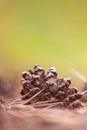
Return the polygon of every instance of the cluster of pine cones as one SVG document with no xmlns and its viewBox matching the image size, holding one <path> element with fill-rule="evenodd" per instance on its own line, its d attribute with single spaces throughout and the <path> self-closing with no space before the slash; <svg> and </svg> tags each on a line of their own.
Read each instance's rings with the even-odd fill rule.
<svg viewBox="0 0 87 130">
<path fill-rule="evenodd" d="M 42 101 L 47 101 L 48 99 L 48 101 L 52 99 L 57 99 L 61 102 L 72 102 L 78 100 L 82 97 L 82 94 L 78 92 L 78 89 L 76 88 L 71 88 L 69 87 L 71 83 L 71 79 L 69 78 L 59 78 L 57 72 L 56 73 L 56 68 L 54 67 L 49 68 L 49 69 L 46 73 L 45 70 L 39 65 L 35 65 L 33 70 L 30 69 L 30 70 L 23 72 L 22 73 L 22 78 L 21 82 L 22 86 L 22 89 L 20 93 L 22 95 L 22 99 L 25 100 L 30 98 L 39 92 L 43 89 L 45 90 L 43 91 L 30 102 L 33 103 L 34 103 Z"/>
</svg>

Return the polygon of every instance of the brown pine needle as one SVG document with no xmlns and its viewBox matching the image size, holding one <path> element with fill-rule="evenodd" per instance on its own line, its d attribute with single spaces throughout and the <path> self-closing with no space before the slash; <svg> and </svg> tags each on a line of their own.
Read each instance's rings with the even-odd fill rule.
<svg viewBox="0 0 87 130">
<path fill-rule="evenodd" d="M 87 79 L 84 77 L 86 76 L 84 76 L 79 72 L 73 68 L 72 67 L 71 73 L 73 74 L 85 83 L 87 84 Z"/>
<path fill-rule="evenodd" d="M 23 106 L 24 105 L 30 102 L 40 94 L 46 89 L 46 87 L 44 88 L 37 93 L 35 95 L 23 102 Z"/>
</svg>

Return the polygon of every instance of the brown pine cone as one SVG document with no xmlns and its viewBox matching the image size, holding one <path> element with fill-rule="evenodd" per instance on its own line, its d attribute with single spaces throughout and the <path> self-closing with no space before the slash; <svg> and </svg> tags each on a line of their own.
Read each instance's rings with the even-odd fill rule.
<svg viewBox="0 0 87 130">
<path fill-rule="evenodd" d="M 30 69 L 28 71 L 22 72 L 22 80 L 21 78 L 22 89 L 20 93 L 22 95 L 22 99 L 25 100 L 29 98 L 30 98 L 34 97 L 32 101 L 30 102 L 33 103 L 43 101 L 54 99 L 58 99 L 60 102 L 64 102 L 62 103 L 67 105 L 64 106 L 66 107 L 70 104 L 75 102 L 76 100 L 80 100 L 82 98 L 83 94 L 79 93 L 77 88 L 70 88 L 71 80 L 70 78 L 62 78 L 58 77 L 57 79 L 58 73 L 57 75 L 56 69 L 55 67 L 51 67 L 47 72 L 46 74 L 45 70 L 39 65 L 35 65 L 33 69 L 34 70 Z"/>
</svg>

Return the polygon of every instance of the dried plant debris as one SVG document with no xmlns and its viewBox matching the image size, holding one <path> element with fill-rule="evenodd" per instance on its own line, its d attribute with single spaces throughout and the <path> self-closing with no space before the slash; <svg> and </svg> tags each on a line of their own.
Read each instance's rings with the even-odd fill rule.
<svg viewBox="0 0 87 130">
<path fill-rule="evenodd" d="M 56 104 L 58 104 L 62 102 L 63 106 L 69 108 L 76 108 L 76 101 L 81 99 L 83 95 L 82 93 L 78 92 L 78 89 L 74 87 L 72 88 L 70 87 L 71 81 L 71 79 L 69 78 L 62 78 L 58 77 L 58 75 L 56 71 L 56 68 L 54 67 L 49 68 L 49 69 L 46 73 L 45 70 L 39 65 L 35 65 L 33 70 L 30 69 L 30 70 L 23 72 L 22 73 L 22 80 L 21 78 L 22 89 L 20 93 L 22 95 L 22 99 L 24 102 L 24 104 L 34 104 L 34 105 L 39 103 L 39 105 L 44 103 L 48 104 L 48 105 L 56 102 Z M 79 106 L 82 106 L 79 101 Z M 70 104 L 74 107 L 69 107 L 70 105 Z M 75 101 L 75 105 L 74 103 Z M 44 106 L 43 104 L 42 106 Z M 52 103 L 49 103 L 50 102 Z"/>
</svg>

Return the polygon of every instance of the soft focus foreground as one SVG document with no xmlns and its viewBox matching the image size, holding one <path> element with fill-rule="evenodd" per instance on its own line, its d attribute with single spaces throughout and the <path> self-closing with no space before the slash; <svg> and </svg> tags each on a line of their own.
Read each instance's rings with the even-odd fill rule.
<svg viewBox="0 0 87 130">
<path fill-rule="evenodd" d="M 50 130 L 66 130 L 64 129 L 71 130 L 87 130 L 87 107 L 86 104 L 84 108 L 83 108 L 71 111 L 70 110 L 52 109 L 34 109 L 31 105 L 29 106 L 25 106 L 20 104 L 18 105 L 14 105 L 9 109 L 4 109 L 3 104 L 2 106 L 0 102 L 0 117 L 1 115 L 0 122 L 0 129 L 6 130 L 30 130 L 28 129 L 37 130 L 45 130 L 43 129 Z"/>
<path fill-rule="evenodd" d="M 9 111 L 0 111 L 1 118 L 0 119 L 0 129 L 7 130 L 5 129 L 10 130 L 30 130 L 28 129 L 37 130 L 45 130 L 43 129 L 50 130 L 66 130 L 64 129 L 71 130 L 87 130 L 87 112 L 83 109 L 79 111 L 73 112 L 72 112 L 65 110 L 66 111 L 58 110 L 43 110 L 45 111 L 37 110 L 33 110 L 33 108 L 29 107 L 24 108 L 22 106 L 18 107 L 13 108 L 13 110 Z"/>
</svg>

